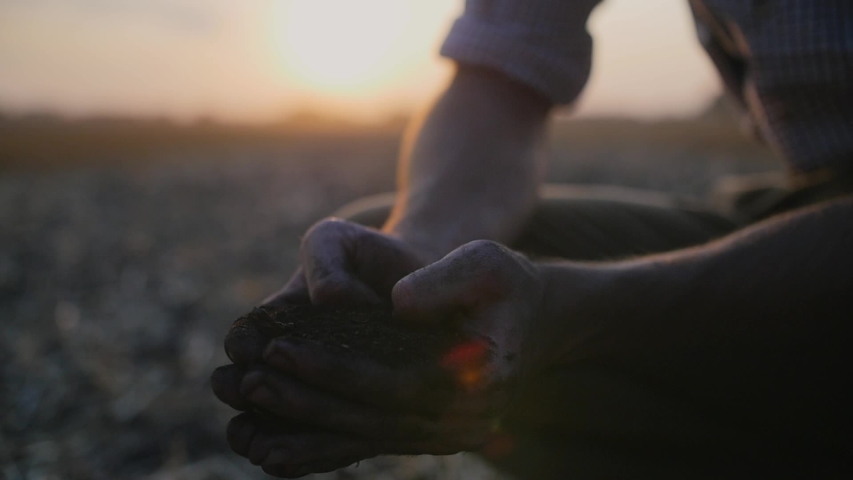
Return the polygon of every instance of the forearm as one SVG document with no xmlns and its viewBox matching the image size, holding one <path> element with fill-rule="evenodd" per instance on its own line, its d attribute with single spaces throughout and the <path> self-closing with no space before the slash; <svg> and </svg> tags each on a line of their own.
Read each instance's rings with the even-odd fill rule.
<svg viewBox="0 0 853 480">
<path fill-rule="evenodd" d="M 554 340 L 550 346 L 551 362 L 608 370 L 628 375 L 689 402 L 705 412 L 774 429 L 804 433 L 812 429 L 825 436 L 830 429 L 851 427 L 847 390 L 851 383 L 853 318 L 853 200 L 848 198 L 768 221 L 708 245 L 669 254 L 610 264 L 564 264 L 543 267 L 549 286 L 543 320 L 544 337 Z"/>
<path fill-rule="evenodd" d="M 534 208 L 545 165 L 543 146 L 550 103 L 529 89 L 496 73 L 472 68 L 461 68 L 450 86 L 425 117 L 415 122 L 410 130 L 402 151 L 398 176 L 398 197 L 392 215 L 384 229 L 439 256 L 466 242 L 477 239 L 490 239 L 505 242 L 511 241 Z"/>
</svg>

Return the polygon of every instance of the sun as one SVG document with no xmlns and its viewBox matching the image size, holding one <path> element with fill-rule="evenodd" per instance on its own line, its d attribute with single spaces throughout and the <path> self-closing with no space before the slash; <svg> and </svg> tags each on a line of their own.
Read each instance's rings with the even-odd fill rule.
<svg viewBox="0 0 853 480">
<path fill-rule="evenodd" d="M 409 2 L 397 0 L 289 0 L 274 2 L 271 19 L 276 50 L 288 75 L 305 87 L 318 93 L 337 94 L 355 94 L 378 90 L 391 79 L 406 59 L 405 39 L 407 26 L 410 22 L 411 12 Z"/>
</svg>

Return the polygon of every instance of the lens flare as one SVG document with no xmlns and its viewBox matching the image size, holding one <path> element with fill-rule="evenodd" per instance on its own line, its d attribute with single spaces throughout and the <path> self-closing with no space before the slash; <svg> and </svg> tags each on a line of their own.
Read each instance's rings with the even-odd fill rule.
<svg viewBox="0 0 853 480">
<path fill-rule="evenodd" d="M 454 373 L 455 378 L 459 386 L 470 391 L 476 390 L 484 386 L 486 379 L 485 371 L 489 350 L 488 345 L 485 341 L 477 339 L 466 342 L 456 346 L 446 353 L 443 357 L 441 363 L 442 367 Z"/>
</svg>

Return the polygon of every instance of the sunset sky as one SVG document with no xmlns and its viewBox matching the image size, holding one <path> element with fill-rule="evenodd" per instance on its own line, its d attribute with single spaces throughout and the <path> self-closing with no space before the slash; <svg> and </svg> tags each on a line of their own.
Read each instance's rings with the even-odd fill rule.
<svg viewBox="0 0 853 480">
<path fill-rule="evenodd" d="M 463 10 L 461 0 L 0 0 L 0 110 L 17 112 L 48 110 L 74 115 L 104 114 L 163 115 L 181 119 L 209 116 L 232 121 L 266 121 L 309 110 L 360 121 L 374 121 L 411 110 L 442 88 L 451 68 L 436 52 L 453 19 Z M 582 115 L 625 115 L 639 117 L 679 116 L 695 114 L 719 91 L 719 81 L 697 43 L 685 0 L 607 0 L 596 10 L 589 26 L 596 43 L 593 76 L 577 108 Z"/>
</svg>

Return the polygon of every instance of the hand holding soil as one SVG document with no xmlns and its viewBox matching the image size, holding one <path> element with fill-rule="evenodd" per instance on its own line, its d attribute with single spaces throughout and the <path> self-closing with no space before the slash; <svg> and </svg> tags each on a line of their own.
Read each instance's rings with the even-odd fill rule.
<svg viewBox="0 0 853 480">
<path fill-rule="evenodd" d="M 337 469 L 366 458 L 384 454 L 449 454 L 482 448 L 494 438 L 497 422 L 527 370 L 532 368 L 528 341 L 544 287 L 536 269 L 523 257 L 493 242 L 477 241 L 456 250 L 443 259 L 408 275 L 388 289 L 394 309 L 393 317 L 387 307 L 290 306 L 258 310 L 236 322 L 227 342 L 229 354 L 238 364 L 218 368 L 212 380 L 217 396 L 229 405 L 248 412 L 233 419 L 227 432 L 232 449 L 275 475 L 290 477 Z M 354 272 L 365 271 L 349 257 L 345 263 Z M 333 278 L 344 274 L 313 267 L 305 272 L 325 271 Z M 306 263 L 303 255 L 303 265 L 329 265 L 319 258 Z M 375 292 L 375 281 L 361 281 Z M 269 337 L 274 339 L 259 350 Z"/>
<path fill-rule="evenodd" d="M 430 262 L 431 255 L 417 249 L 391 235 L 340 219 L 331 218 L 319 222 L 310 228 L 303 238 L 300 249 L 300 267 L 284 288 L 267 299 L 264 305 L 275 306 L 310 303 L 316 305 L 340 305 L 345 306 L 390 304 L 391 289 L 399 279 Z"/>
</svg>

